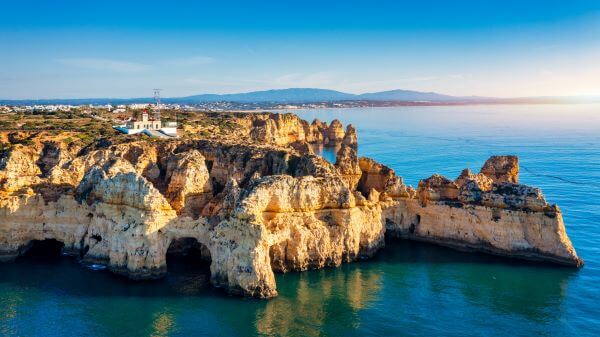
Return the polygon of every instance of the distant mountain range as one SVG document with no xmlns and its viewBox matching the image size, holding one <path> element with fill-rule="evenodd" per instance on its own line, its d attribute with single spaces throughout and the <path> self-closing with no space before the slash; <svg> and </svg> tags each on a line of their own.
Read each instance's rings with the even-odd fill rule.
<svg viewBox="0 0 600 337">
<path fill-rule="evenodd" d="M 297 103 L 322 102 L 343 101 L 356 101 L 360 100 L 377 101 L 421 101 L 442 102 L 462 100 L 464 98 L 446 95 L 430 92 L 422 92 L 406 90 L 396 90 L 380 92 L 360 94 L 351 94 L 333 90 L 309 88 L 291 88 L 287 89 L 280 89 L 234 94 L 207 94 L 168 99 L 171 100 L 179 100 L 189 102 L 214 102 L 218 101 L 239 102 L 264 102 Z"/>
<path fill-rule="evenodd" d="M 423 92 L 408 90 L 396 90 L 359 94 L 346 93 L 328 89 L 306 88 L 291 88 L 287 89 L 278 89 L 230 94 L 205 94 L 182 97 L 162 98 L 163 103 L 195 104 L 215 102 L 254 103 L 308 103 L 349 101 L 392 102 L 424 102 L 446 104 L 505 103 L 556 103 L 585 101 L 590 102 L 600 102 L 600 98 L 596 97 L 534 97 L 512 98 L 501 98 L 470 96 L 453 96 L 430 92 Z M 155 99 L 148 97 L 141 98 L 129 98 L 125 99 L 113 98 L 65 99 L 11 100 L 0 100 L 0 105 L 66 104 L 78 105 L 83 104 L 108 104 L 151 103 Z"/>
</svg>

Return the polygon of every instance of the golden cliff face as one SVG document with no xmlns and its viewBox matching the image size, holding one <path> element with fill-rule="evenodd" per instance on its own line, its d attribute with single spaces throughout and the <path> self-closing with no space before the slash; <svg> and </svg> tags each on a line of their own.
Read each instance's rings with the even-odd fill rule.
<svg viewBox="0 0 600 337">
<path fill-rule="evenodd" d="M 249 132 L 250 138 L 256 141 L 285 146 L 295 143 L 302 142 L 323 144 L 327 146 L 333 146 L 343 144 L 356 148 L 357 144 L 356 130 L 351 124 L 344 130 L 343 126 L 339 120 L 335 119 L 328 126 L 326 123 L 316 119 L 310 124 L 306 121 L 299 118 L 297 115 L 289 114 L 255 114 L 250 117 L 250 125 Z"/>
<path fill-rule="evenodd" d="M 584 263 L 577 255 L 566 233 L 561 213 L 556 205 L 549 205 L 539 189 L 515 183 L 518 179 L 518 161 L 516 157 L 504 156 L 494 156 L 487 161 L 478 175 L 466 170 L 454 181 L 438 175 L 422 180 L 419 184 L 416 198 L 389 198 L 383 202 L 384 216 L 388 235 L 430 242 L 465 250 L 478 251 L 499 255 L 534 260 L 549 261 L 572 266 L 580 266 Z M 487 170 L 491 167 L 502 168 L 494 170 Z"/>
<path fill-rule="evenodd" d="M 59 145 L 49 152 L 48 146 L 16 146 L 2 158 L 0 202 L 0 256 L 7 261 L 24 253 L 35 240 L 55 239 L 65 244 L 65 251 L 81 257 L 84 261 L 106 264 L 111 271 L 137 279 L 162 277 L 167 270 L 166 255 L 171 243 L 181 238 L 193 238 L 209 251 L 211 262 L 212 282 L 234 293 L 263 297 L 276 296 L 273 271 L 300 270 L 334 265 L 372 254 L 383 242 L 383 227 L 381 223 L 381 209 L 360 198 L 358 202 L 333 165 L 315 155 L 300 155 L 296 150 L 274 146 L 233 144 L 202 140 L 161 142 L 134 141 L 86 150 L 74 156 Z M 278 256 L 281 249 L 298 252 L 293 256 Z M 303 241 L 290 240 L 291 235 Z"/>
<path fill-rule="evenodd" d="M 358 158 L 356 131 L 349 125 L 345 131 L 338 121 L 328 125 L 317 120 L 310 124 L 291 114 L 252 114 L 238 119 L 237 123 L 248 125 L 245 141 L 188 139 L 152 142 L 138 139 L 119 143 L 106 142 L 82 149 L 70 149 L 59 142 L 45 142 L 29 146 L 15 145 L 0 158 L 0 259 L 10 260 L 24 253 L 35 240 L 54 239 L 64 243 L 64 251 L 78 256 L 84 261 L 106 264 L 111 271 L 136 279 L 161 278 L 167 271 L 166 255 L 170 248 L 185 239 L 195 240 L 211 259 L 211 281 L 232 293 L 260 297 L 277 295 L 274 273 L 332 266 L 370 256 L 383 246 L 385 235 L 428 241 L 460 248 L 522 258 L 546 260 L 571 265 L 582 265 L 566 234 L 560 211 L 547 203 L 538 189 L 518 184 L 518 161 L 512 157 L 491 158 L 478 175 L 466 170 L 454 181 L 438 176 L 423 180 L 416 191 L 405 184 L 391 169 L 368 158 Z M 308 143 L 338 144 L 340 148 L 335 166 L 312 153 Z"/>
</svg>

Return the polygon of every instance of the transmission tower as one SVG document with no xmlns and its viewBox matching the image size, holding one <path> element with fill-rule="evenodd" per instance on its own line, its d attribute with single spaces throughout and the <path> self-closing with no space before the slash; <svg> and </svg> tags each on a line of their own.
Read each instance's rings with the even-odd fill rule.
<svg viewBox="0 0 600 337">
<path fill-rule="evenodd" d="M 154 98 L 156 103 L 155 112 L 155 120 L 160 121 L 161 116 L 160 115 L 160 91 L 161 93 L 162 89 L 153 89 L 154 93 Z"/>
</svg>

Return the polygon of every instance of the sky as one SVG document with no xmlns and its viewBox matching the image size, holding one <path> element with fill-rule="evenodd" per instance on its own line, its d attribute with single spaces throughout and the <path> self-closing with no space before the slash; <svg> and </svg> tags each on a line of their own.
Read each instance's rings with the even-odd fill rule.
<svg viewBox="0 0 600 337">
<path fill-rule="evenodd" d="M 150 97 L 154 88 L 162 88 L 165 98 L 207 93 L 232 93 L 294 87 L 313 87 L 360 93 L 397 89 L 431 91 L 453 95 L 472 95 L 502 97 L 600 95 L 600 0 L 534 1 L 493 0 L 417 1 L 312 1 L 124 1 L 59 1 L 0 0 L 0 99 L 131 97 Z"/>
</svg>

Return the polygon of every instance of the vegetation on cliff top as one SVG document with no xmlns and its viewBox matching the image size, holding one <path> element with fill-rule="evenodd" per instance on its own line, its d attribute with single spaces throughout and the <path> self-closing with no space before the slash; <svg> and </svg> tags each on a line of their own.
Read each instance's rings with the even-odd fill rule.
<svg viewBox="0 0 600 337">
<path fill-rule="evenodd" d="M 100 109 L 80 110 L 65 112 L 61 111 L 53 112 L 12 113 L 0 114 L 0 151 L 4 151 L 16 144 L 32 145 L 36 142 L 59 141 L 82 148 L 103 140 L 109 140 L 113 143 L 119 143 L 143 139 L 149 141 L 161 141 L 144 135 L 124 135 L 115 130 L 112 126 L 122 124 L 138 111 L 129 111 L 125 114 L 118 114 Z M 237 131 L 242 127 L 237 117 L 241 114 L 231 113 L 221 113 L 177 111 L 169 110 L 161 112 L 162 121 L 178 121 L 180 137 L 186 139 L 217 139 L 242 137 Z"/>
</svg>

